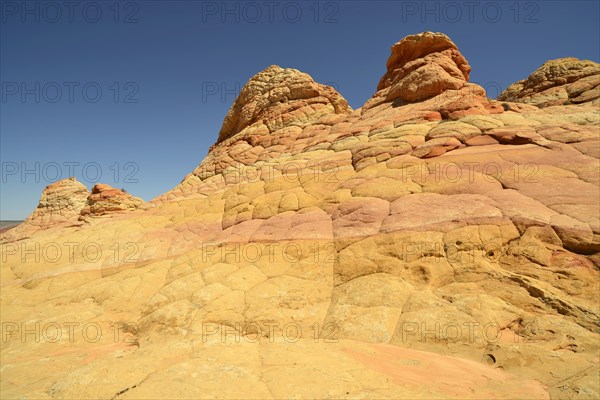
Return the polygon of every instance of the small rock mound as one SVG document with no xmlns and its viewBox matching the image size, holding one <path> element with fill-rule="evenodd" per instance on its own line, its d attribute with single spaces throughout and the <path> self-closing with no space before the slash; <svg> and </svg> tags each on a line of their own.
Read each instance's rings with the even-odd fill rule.
<svg viewBox="0 0 600 400">
<path fill-rule="evenodd" d="M 511 85 L 498 96 L 498 100 L 527 103 L 542 107 L 571 104 L 579 104 L 589 102 L 600 103 L 600 64 L 587 60 L 580 60 L 576 58 L 562 58 L 548 61 L 527 78 Z"/>
<path fill-rule="evenodd" d="M 96 184 L 92 189 L 91 195 L 87 198 L 87 203 L 81 211 L 80 221 L 90 217 L 94 217 L 134 210 L 140 208 L 145 202 L 141 198 L 135 197 L 127 193 L 120 189 L 117 189 L 105 184 Z"/>
<path fill-rule="evenodd" d="M 392 46 L 391 55 L 387 62 L 387 72 L 381 79 L 377 87 L 378 91 L 388 89 L 386 100 L 390 101 L 398 98 L 407 102 L 418 102 L 435 96 L 449 89 L 461 89 L 468 81 L 471 67 L 450 38 L 442 33 L 425 32 L 420 34 L 407 36 Z"/>
<path fill-rule="evenodd" d="M 44 189 L 37 207 L 22 223 L 8 230 L 3 230 L 0 234 L 0 243 L 4 243 L 19 240 L 30 236 L 38 231 L 58 226 L 62 226 L 76 224 L 81 211 L 86 204 L 89 192 L 86 186 L 81 183 L 74 177 L 70 177 L 56 182 L 49 185 Z"/>
<path fill-rule="evenodd" d="M 281 67 L 272 65 L 251 78 L 243 88 L 225 118 L 219 136 L 217 144 L 235 135 L 247 127 L 257 123 L 264 124 L 270 132 L 289 126 L 305 126 L 325 115 L 332 114 L 346 114 L 352 111 L 346 100 L 332 87 L 315 82 L 309 75 L 295 69 Z"/>
<path fill-rule="evenodd" d="M 24 222 L 41 227 L 45 227 L 67 221 L 76 220 L 82 209 L 85 205 L 89 194 L 87 187 L 75 179 L 75 177 L 71 177 L 54 183 L 46 187 L 42 193 L 39 203 L 36 209 Z"/>
</svg>

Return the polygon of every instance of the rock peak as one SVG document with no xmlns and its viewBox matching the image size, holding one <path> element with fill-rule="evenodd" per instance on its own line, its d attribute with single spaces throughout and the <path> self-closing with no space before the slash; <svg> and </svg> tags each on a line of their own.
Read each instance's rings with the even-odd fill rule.
<svg viewBox="0 0 600 400">
<path fill-rule="evenodd" d="M 70 177 L 53 183 L 49 185 L 43 190 L 37 209 L 26 219 L 37 225 L 49 225 L 70 220 L 77 216 L 84 205 L 89 194 L 88 188 L 74 177 Z"/>
<path fill-rule="evenodd" d="M 45 187 L 41 195 L 37 208 L 20 224 L 9 231 L 3 233 L 0 239 L 0 243 L 3 243 L 22 239 L 28 237 L 37 231 L 47 229 L 56 226 L 67 226 L 76 223 L 82 209 L 85 205 L 89 194 L 87 187 L 80 182 L 74 177 L 70 177 L 53 183 Z"/>
<path fill-rule="evenodd" d="M 600 94 L 600 64 L 589 60 L 581 60 L 571 57 L 567 57 L 547 61 L 528 77 L 511 85 L 498 96 L 498 100 L 519 102 L 532 104 L 540 107 L 573 104 L 579 104 L 589 102 L 599 102 Z"/>
<path fill-rule="evenodd" d="M 347 102 L 334 88 L 315 82 L 311 76 L 298 70 L 290 68 L 283 68 L 277 65 L 271 65 L 252 77 L 243 88 L 224 119 L 217 143 L 222 142 L 254 124 L 262 124 L 271 132 L 284 127 L 293 125 L 302 126 L 310 123 L 316 119 L 328 114 L 345 114 L 352 111 Z"/>
<path fill-rule="evenodd" d="M 386 97 L 387 101 L 399 99 L 409 102 L 421 101 L 435 96 L 449 89 L 460 89 L 468 82 L 471 67 L 450 38 L 442 33 L 425 32 L 408 36 L 391 46 L 391 55 L 387 61 L 387 71 L 378 84 L 377 91 L 388 90 Z"/>
</svg>

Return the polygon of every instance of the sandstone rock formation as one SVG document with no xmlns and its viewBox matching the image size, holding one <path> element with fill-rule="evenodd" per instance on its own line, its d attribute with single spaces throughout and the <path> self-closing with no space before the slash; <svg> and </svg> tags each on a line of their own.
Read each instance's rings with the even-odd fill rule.
<svg viewBox="0 0 600 400">
<path fill-rule="evenodd" d="M 511 85 L 498 96 L 498 100 L 528 103 L 541 107 L 592 102 L 600 105 L 600 64 L 587 60 L 580 60 L 576 58 L 561 58 L 546 62 L 527 78 Z"/>
<path fill-rule="evenodd" d="M 456 119 L 466 115 L 494 114 L 503 112 L 501 104 L 487 99 L 485 91 L 481 86 L 468 82 L 471 67 L 452 41 L 442 33 L 425 32 L 421 34 L 408 36 L 391 47 L 391 55 L 387 62 L 387 73 L 380 79 L 375 95 L 364 105 L 363 110 L 369 110 L 383 104 L 398 106 L 419 102 L 411 105 L 413 112 L 428 115 L 428 119 Z"/>
<path fill-rule="evenodd" d="M 28 223 L 42 227 L 47 227 L 63 222 L 76 220 L 86 202 L 89 192 L 85 185 L 77 181 L 75 177 L 70 177 L 47 186 L 44 190 L 37 208 L 26 220 Z"/>
<path fill-rule="evenodd" d="M 272 65 L 254 76 L 242 89 L 226 117 L 219 133 L 218 143 L 236 134 L 246 128 L 254 125 L 257 134 L 262 134 L 293 126 L 300 127 L 309 125 L 324 115 L 333 114 L 348 114 L 351 109 L 344 98 L 331 87 L 317 83 L 308 75 L 297 70 L 289 68 L 284 69 L 276 65 Z"/>
<path fill-rule="evenodd" d="M 600 110 L 591 102 L 543 108 L 511 102 L 506 112 L 500 102 L 487 99 L 482 88 L 468 83 L 469 65 L 446 35 L 427 32 L 404 39 L 393 46 L 387 70 L 374 95 L 362 108 L 352 111 L 339 94 L 294 70 L 270 67 L 250 80 L 226 117 L 219 137 L 206 159 L 176 187 L 135 212 L 111 214 L 80 226 L 43 231 L 2 245 L 2 363 L 2 397 L 71 398 L 508 398 L 599 398 L 600 268 Z M 38 243 L 52 243 L 75 250 L 62 255 L 23 253 Z"/>
<path fill-rule="evenodd" d="M 96 184 L 91 192 L 73 176 L 56 182 L 46 187 L 43 192 L 38 206 L 30 216 L 20 224 L 13 228 L 2 233 L 0 243 L 16 241 L 29 237 L 41 229 L 49 229 L 54 230 L 69 226 L 73 227 L 80 226 L 83 221 L 92 222 L 94 218 L 109 215 L 131 211 L 141 208 L 145 204 L 144 200 L 129 194 L 120 189 L 116 189 L 106 184 Z"/>
<path fill-rule="evenodd" d="M 21 224 L 3 234 L 0 242 L 15 240 L 30 235 L 39 230 L 76 223 L 82 209 L 85 205 L 89 194 L 87 187 L 81 183 L 74 177 L 71 177 L 54 183 L 47 186 L 42 193 L 38 206 Z"/>
<path fill-rule="evenodd" d="M 421 101 L 440 94 L 449 89 L 457 90 L 465 86 L 468 81 L 471 68 L 456 46 L 445 34 L 426 32 L 422 34 L 409 36 L 392 46 L 392 54 L 387 62 L 387 72 L 381 79 L 377 87 L 378 91 L 389 88 L 386 100 L 393 100 L 397 98 L 410 102 Z"/>
<path fill-rule="evenodd" d="M 120 189 L 116 189 L 106 184 L 96 184 L 92 189 L 91 193 L 87 199 L 85 207 L 83 207 L 80 213 L 80 220 L 85 220 L 86 218 L 134 210 L 139 208 L 145 203 L 142 199 L 133 196 Z"/>
</svg>

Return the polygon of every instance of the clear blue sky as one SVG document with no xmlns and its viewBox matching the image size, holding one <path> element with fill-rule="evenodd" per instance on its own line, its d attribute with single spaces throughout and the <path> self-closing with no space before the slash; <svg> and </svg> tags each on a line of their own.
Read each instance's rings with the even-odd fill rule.
<svg viewBox="0 0 600 400">
<path fill-rule="evenodd" d="M 455 2 L 377 1 L 259 1 L 255 2 L 183 1 L 134 1 L 130 2 L 100 1 L 76 1 L 72 7 L 63 2 L 1 1 L 1 112 L 0 117 L 2 174 L 0 220 L 23 219 L 35 208 L 43 188 L 57 178 L 68 178 L 70 167 L 77 178 L 91 188 L 100 170 L 100 181 L 126 190 L 148 201 L 176 185 L 198 165 L 216 139 L 223 119 L 235 96 L 230 92 L 243 85 L 251 76 L 271 64 L 297 68 L 312 75 L 315 80 L 335 86 L 355 109 L 372 95 L 385 68 L 391 45 L 406 35 L 428 30 L 444 32 L 452 38 L 473 68 L 471 80 L 487 87 L 490 97 L 513 82 L 527 76 L 548 59 L 570 56 L 598 61 L 600 49 L 599 1 L 459 1 Z M 22 177 L 22 168 L 34 171 Z"/>
</svg>

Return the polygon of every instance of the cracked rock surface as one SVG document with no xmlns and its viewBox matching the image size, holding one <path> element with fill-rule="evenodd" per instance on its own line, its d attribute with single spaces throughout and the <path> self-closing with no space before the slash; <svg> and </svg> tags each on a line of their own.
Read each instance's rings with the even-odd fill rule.
<svg viewBox="0 0 600 400">
<path fill-rule="evenodd" d="M 576 104 L 591 102 L 596 105 L 600 104 L 600 64 L 587 60 L 580 60 L 573 57 L 550 60 L 545 63 L 527 78 L 511 85 L 499 95 L 498 100 L 518 101 L 536 105 L 542 107 L 557 105 Z"/>
<path fill-rule="evenodd" d="M 47 229 L 20 231 L 18 227 L 1 235 L 3 336 L 2 347 L 2 397 L 69 398 L 426 398 L 571 398 L 599 398 L 600 268 L 600 109 L 591 96 L 568 105 L 535 106 L 518 94 L 506 99 L 508 107 L 486 97 L 484 89 L 468 82 L 470 66 L 446 35 L 427 32 L 407 37 L 394 45 L 385 73 L 373 97 L 362 108 L 352 111 L 340 94 L 299 71 L 272 66 L 251 78 L 234 103 L 208 156 L 176 187 L 153 201 L 76 224 L 49 224 Z M 89 201 L 87 189 L 65 181 L 76 189 L 57 189 L 57 205 L 74 222 Z M 22 250 L 52 243 L 75 250 L 37 257 Z M 596 74 L 573 78 L 572 69 L 557 69 L 555 79 L 563 70 L 571 86 Z M 63 335 L 56 340 L 56 325 Z"/>
</svg>

